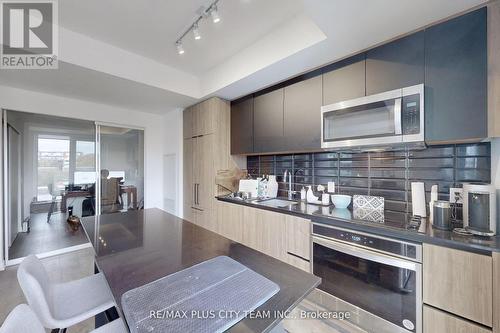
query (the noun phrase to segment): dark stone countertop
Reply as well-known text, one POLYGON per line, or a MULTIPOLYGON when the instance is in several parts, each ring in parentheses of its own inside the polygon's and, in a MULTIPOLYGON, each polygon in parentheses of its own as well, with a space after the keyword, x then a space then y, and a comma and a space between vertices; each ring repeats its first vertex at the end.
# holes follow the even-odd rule
MULTIPOLYGON (((96 265, 105 276, 119 307, 122 294, 130 290, 214 257, 225 255, 230 257, 279 285, 280 291, 256 310, 261 311, 269 311, 273 314, 277 311, 290 311, 320 283, 320 278, 212 232, 158 209, 142 210, 83 218, 82 224, 96 252, 96 265)), ((267 318, 245 318, 231 328, 229 332, 267 332, 280 322, 280 318, 271 316, 267 318)))
POLYGON ((264 202, 248 201, 226 197, 217 197, 218 200, 297 216, 309 219, 314 223, 340 227, 358 231, 410 241, 421 243, 428 243, 466 251, 481 253, 500 252, 500 235, 493 237, 465 236, 449 231, 444 231, 433 228, 427 220, 423 219, 421 224, 418 230, 413 229, 408 226, 408 221, 387 217, 391 215, 387 213, 379 222, 359 219, 354 212, 348 209, 336 209, 331 206, 322 206, 301 202, 282 207, 277 207, 264 202))

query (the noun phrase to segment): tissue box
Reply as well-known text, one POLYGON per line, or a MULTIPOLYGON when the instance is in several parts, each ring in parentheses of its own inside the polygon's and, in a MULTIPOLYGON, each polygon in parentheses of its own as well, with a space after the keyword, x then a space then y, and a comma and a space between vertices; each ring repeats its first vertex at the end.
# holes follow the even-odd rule
POLYGON ((383 211, 385 206, 384 201, 384 197, 373 196, 363 195, 354 195, 353 198, 353 209, 374 210, 383 211))

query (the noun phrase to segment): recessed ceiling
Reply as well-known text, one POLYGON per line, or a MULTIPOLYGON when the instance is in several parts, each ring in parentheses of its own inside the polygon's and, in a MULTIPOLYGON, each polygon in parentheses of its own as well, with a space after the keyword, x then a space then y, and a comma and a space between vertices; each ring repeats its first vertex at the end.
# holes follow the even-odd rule
POLYGON ((103 103, 146 112, 165 113, 175 108, 187 106, 213 95, 231 100, 337 60, 483 4, 486 0, 285 0, 219 0, 221 22, 215 25, 208 19, 200 24, 201 40, 195 41, 190 34, 184 40, 185 55, 176 54, 175 41, 196 17, 197 8, 210 5, 210 0, 84 0, 60 0, 59 5, 60 39, 60 69, 42 71, 0 70, 0 84, 103 103))
POLYGON ((59 62, 59 70, 0 70, 0 85, 36 91, 49 94, 73 98, 120 107, 126 109, 151 113, 164 114, 175 109, 188 106, 196 102, 196 99, 172 93, 168 91, 133 81, 111 76, 104 73, 83 68, 70 64, 59 62))
POLYGON ((118 0, 65 0, 59 2, 59 21, 61 26, 96 39, 149 58, 192 74, 201 75, 259 39, 287 20, 291 19, 304 10, 302 0, 220 0, 218 6, 221 21, 215 25, 210 19, 200 21, 199 28, 202 38, 195 41, 191 32, 183 40, 183 46, 186 51, 182 56, 178 55, 174 44, 177 39, 190 25, 197 16, 196 12, 202 6, 209 7, 211 0, 194 0, 186 1, 164 0, 130 1, 118 0))

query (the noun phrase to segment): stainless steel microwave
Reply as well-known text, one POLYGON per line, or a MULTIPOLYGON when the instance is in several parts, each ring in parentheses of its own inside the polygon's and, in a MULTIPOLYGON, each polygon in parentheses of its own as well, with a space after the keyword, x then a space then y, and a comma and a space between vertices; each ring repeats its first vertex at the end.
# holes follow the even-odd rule
POLYGON ((369 146, 391 146, 409 143, 424 143, 424 85, 420 84, 373 95, 327 105, 321 108, 321 135, 322 139, 321 147, 329 149, 336 148, 351 148, 369 146))

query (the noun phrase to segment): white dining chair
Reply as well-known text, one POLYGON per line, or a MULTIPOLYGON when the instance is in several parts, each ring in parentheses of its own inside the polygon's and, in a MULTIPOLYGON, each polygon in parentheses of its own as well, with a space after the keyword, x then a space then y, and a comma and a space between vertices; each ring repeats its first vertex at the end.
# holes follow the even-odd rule
POLYGON ((20 304, 13 309, 9 314, 0 328, 0 333, 45 333, 45 330, 43 326, 32 310, 31 310, 27 304, 20 304))
POLYGON ((81 279, 63 283, 52 283, 41 261, 35 255, 30 255, 23 260, 18 269, 17 273, 18 281, 31 309, 33 310, 45 328, 54 329, 65 329, 105 311, 115 305, 112 294, 104 277, 101 273, 92 275, 81 279))
MULTIPOLYGON (((27 304, 20 304, 13 309, 9 314, 0 328, 0 333, 45 333, 45 329, 39 319, 27 304)), ((125 326, 122 320, 119 318, 95 330, 91 331, 91 333, 126 333, 127 331, 125 326)))

